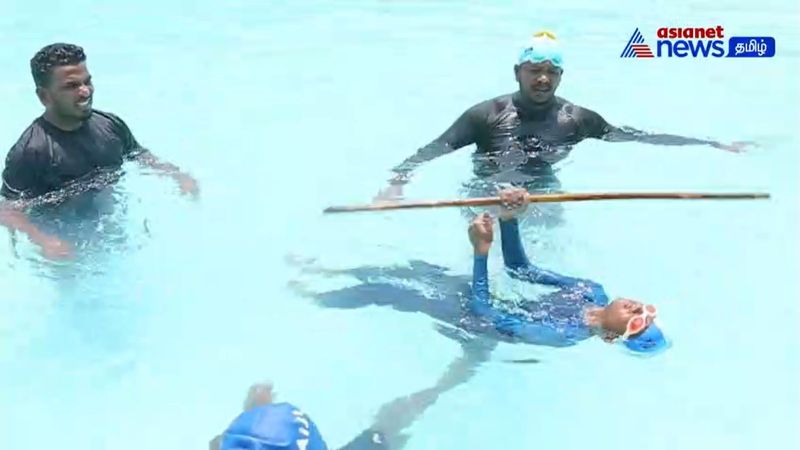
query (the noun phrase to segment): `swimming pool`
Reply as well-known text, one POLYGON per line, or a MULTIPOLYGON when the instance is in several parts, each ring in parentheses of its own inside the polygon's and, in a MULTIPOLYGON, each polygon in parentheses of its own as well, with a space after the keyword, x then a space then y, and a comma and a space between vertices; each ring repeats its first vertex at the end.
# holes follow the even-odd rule
MULTIPOLYGON (((337 268, 400 264, 415 258, 467 275, 471 265, 465 220, 456 209, 329 217, 319 214, 325 205, 367 202, 388 177, 388 169, 443 130, 467 105, 515 89, 511 65, 520 41, 536 28, 554 29, 567 44, 566 71, 558 94, 595 110, 614 123, 691 136, 758 141, 762 146, 740 156, 701 147, 674 148, 586 141, 577 147, 558 173, 566 190, 763 190, 774 194, 770 202, 698 203, 624 202, 565 205, 565 224, 532 237, 528 247, 547 266, 601 280, 610 292, 650 299, 659 305, 673 348, 656 359, 636 359, 594 340, 566 350, 501 344, 471 380, 443 395, 410 429, 409 449, 517 446, 536 448, 617 448, 623 441, 644 448, 797 448, 800 441, 792 429, 798 419, 797 244, 797 82, 789 82, 798 61, 797 5, 787 1, 745 2, 623 2, 611 7, 584 1, 545 5, 522 2, 269 2, 200 2, 190 10, 174 4, 84 2, 55 7, 47 16, 29 4, 14 1, 0 19, 0 36, 13 43, 0 55, 3 71, 0 141, 11 144, 39 111, 26 65, 38 47, 55 40, 73 41, 86 48, 97 89, 95 106, 122 115, 142 143, 197 176, 203 193, 199 203, 180 198, 167 181, 132 170, 116 189, 128 210, 117 218, 125 237, 89 250, 77 268, 45 264, 26 243, 0 239, 0 381, 0 434, 9 448, 27 449, 48 438, 64 448, 202 448, 238 413, 246 386, 265 377, 275 381, 280 397, 298 404, 311 414, 334 449, 362 430, 382 403, 430 385, 459 353, 458 345, 437 333, 427 317, 377 308, 343 311, 321 309, 286 286, 299 275, 284 259, 291 253, 337 268), (704 24, 724 25, 731 33, 775 36, 779 57, 768 60, 622 60, 618 56, 634 28, 704 24), (537 357, 539 364, 515 365, 504 360, 537 357)), ((470 172, 468 149, 425 165, 405 193, 412 198, 453 198, 470 172)), ((312 278, 315 290, 330 287, 312 278)))

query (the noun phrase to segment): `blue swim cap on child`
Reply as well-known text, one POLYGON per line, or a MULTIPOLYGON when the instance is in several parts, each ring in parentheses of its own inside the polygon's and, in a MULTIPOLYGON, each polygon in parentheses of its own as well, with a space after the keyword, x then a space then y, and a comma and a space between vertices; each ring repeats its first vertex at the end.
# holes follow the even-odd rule
POLYGON ((533 38, 528 45, 523 49, 518 58, 518 64, 529 62, 534 64, 548 61, 555 66, 563 69, 563 57, 561 47, 554 33, 547 31, 541 31, 533 34, 533 38))
POLYGON ((265 405, 248 410, 238 416, 223 433, 221 443, 220 450, 328 450, 327 446, 317 428, 310 418, 294 406, 288 403, 278 403, 265 405))
POLYGON ((668 343, 661 329, 654 323, 651 323, 643 332, 636 336, 626 339, 623 343, 628 349, 637 353, 641 353, 654 354, 663 350, 668 347, 668 343))

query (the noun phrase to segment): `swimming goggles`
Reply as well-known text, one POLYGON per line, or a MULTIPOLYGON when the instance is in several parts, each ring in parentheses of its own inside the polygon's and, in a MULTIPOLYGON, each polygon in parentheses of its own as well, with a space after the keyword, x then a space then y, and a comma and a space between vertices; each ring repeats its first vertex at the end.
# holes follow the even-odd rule
POLYGON ((651 305, 644 305, 642 313, 632 317, 627 324, 625 333, 621 336, 621 340, 627 340, 629 337, 640 333, 652 323, 656 317, 657 311, 655 306, 651 305))

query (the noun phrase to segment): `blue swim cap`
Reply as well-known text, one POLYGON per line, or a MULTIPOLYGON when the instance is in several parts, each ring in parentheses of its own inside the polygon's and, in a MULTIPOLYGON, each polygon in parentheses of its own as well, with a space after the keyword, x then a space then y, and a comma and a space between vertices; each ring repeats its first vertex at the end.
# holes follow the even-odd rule
POLYGON ((311 419, 294 406, 288 403, 278 403, 265 405, 248 410, 238 416, 223 433, 220 450, 324 450, 328 449, 317 428, 311 419))
POLYGON ((532 39, 529 44, 521 52, 518 58, 518 64, 529 62, 534 64, 548 61, 555 66, 563 69, 563 57, 561 47, 554 33, 547 31, 541 31, 534 34, 532 39))
POLYGON ((654 323, 653 323, 637 336, 626 339, 623 343, 628 349, 634 352, 639 353, 655 354, 665 349, 669 346, 667 341, 661 329, 654 323))

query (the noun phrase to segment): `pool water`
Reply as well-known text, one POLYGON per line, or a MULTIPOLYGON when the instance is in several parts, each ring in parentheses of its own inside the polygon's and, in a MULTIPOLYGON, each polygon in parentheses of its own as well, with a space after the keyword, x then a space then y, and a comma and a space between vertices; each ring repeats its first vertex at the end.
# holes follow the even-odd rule
MULTIPOLYGON (((109 194, 121 205, 108 224, 72 225, 88 243, 74 263, 47 263, 25 239, 0 238, 0 433, 7 448, 34 449, 44 441, 62 448, 203 448, 240 410, 245 389, 254 381, 273 379, 281 399, 303 406, 335 449, 368 427, 381 404, 431 385, 460 353, 458 343, 439 334, 428 316, 375 307, 350 310, 324 309, 292 288, 293 282, 321 292, 356 283, 351 277, 323 278, 301 273, 286 257, 314 259, 319 266, 335 269, 402 265, 417 259, 468 276, 472 264, 464 217, 458 209, 324 216, 325 206, 369 202, 390 174, 387 170, 443 131, 468 105, 515 89, 512 68, 518 47, 534 29, 553 29, 566 44, 566 69, 558 95, 596 111, 615 124, 720 141, 753 140, 760 145, 740 155, 705 147, 669 147, 584 141, 558 166, 563 189, 576 192, 658 190, 767 191, 773 199, 755 202, 604 202, 565 204, 562 226, 526 231, 526 246, 535 260, 553 269, 601 281, 610 293, 656 302, 673 347, 656 358, 638 359, 594 339, 566 350, 501 343, 470 380, 443 394, 408 430, 408 449, 517 447, 611 449, 627 444, 642 448, 793 449, 800 445, 794 426, 800 417, 797 314, 798 104, 798 4, 791 2, 617 2, 613 7, 583 0, 545 4, 518 1, 344 2, 198 2, 189 9, 177 3, 78 1, 46 7, 13 0, 4 2, 0 36, 10 43, 2 54, 0 140, 10 145, 41 110, 29 79, 28 60, 44 44, 63 40, 85 46, 96 85, 95 106, 123 116, 140 142, 197 177, 202 195, 197 202, 180 196, 172 183, 133 167, 109 194), (778 48, 775 59, 622 59, 618 57, 635 27, 722 25, 730 35, 774 35, 778 48), (510 359, 537 359, 539 364, 509 364, 510 359)), ((408 199, 454 198, 470 175, 469 148, 422 166, 406 191, 408 199)), ((497 251, 489 267, 499 290, 508 288, 497 251)))

